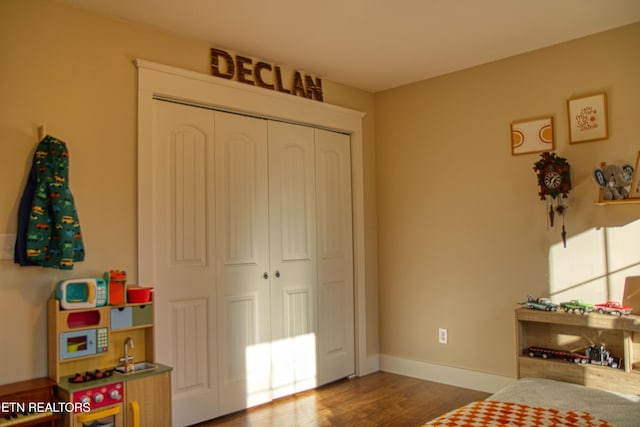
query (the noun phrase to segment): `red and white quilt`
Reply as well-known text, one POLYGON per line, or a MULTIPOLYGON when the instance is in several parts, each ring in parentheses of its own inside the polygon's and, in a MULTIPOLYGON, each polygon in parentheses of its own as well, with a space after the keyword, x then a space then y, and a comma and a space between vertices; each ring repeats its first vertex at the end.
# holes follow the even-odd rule
POLYGON ((482 400, 474 402, 443 415, 423 425, 430 427, 498 427, 510 426, 519 427, 612 427, 607 421, 595 418, 585 412, 579 411, 561 411, 556 409, 535 407, 508 402, 482 400))

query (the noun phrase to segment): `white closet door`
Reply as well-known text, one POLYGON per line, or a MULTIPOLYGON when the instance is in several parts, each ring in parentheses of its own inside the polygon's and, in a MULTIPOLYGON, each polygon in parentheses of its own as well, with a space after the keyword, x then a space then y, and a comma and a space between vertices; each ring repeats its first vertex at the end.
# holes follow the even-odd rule
POLYGON ((154 100, 153 131, 153 191, 152 200, 153 241, 150 245, 155 282, 156 360, 173 367, 173 425, 189 425, 333 381, 354 373, 354 314, 349 139, 346 135, 295 125, 154 100))
POLYGON ((270 286, 268 216, 267 137, 267 124, 265 120, 227 113, 215 112, 216 178, 216 227, 218 231, 216 246, 217 270, 220 372, 220 398, 223 414, 266 402, 271 399, 270 384, 271 375, 270 316, 270 286))
POLYGON ((269 121, 269 202, 271 285, 272 397, 276 398, 314 387, 317 383, 316 352, 317 345, 316 296, 316 244, 314 130, 308 127, 269 121))
POLYGON ((317 219, 318 307, 318 384, 323 384, 355 374, 354 301, 353 256, 352 231, 350 140, 348 135, 317 129, 315 133, 316 161, 317 219))
POLYGON ((153 242, 143 242, 147 247, 143 249, 152 253, 152 269, 154 278, 155 351, 157 361, 173 367, 172 393, 173 401, 173 426, 187 425, 218 416, 216 329, 213 247, 208 243, 215 241, 214 226, 207 213, 212 211, 214 206, 213 194, 209 190, 213 185, 213 146, 214 128, 213 113, 208 110, 159 101, 153 101, 153 148, 145 155, 152 156, 153 194, 148 198, 152 200, 152 217, 147 219, 153 223, 153 242))

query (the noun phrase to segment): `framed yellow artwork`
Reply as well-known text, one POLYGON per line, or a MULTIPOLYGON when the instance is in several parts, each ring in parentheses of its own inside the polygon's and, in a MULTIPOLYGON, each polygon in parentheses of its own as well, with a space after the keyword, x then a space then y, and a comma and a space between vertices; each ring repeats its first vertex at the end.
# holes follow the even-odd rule
POLYGON ((608 139, 607 104, 606 92, 597 94, 569 99, 567 103, 570 143, 578 143, 608 139))
POLYGON ((513 122, 511 125, 511 143, 512 155, 526 154, 553 151, 554 147, 554 139, 553 116, 544 117, 513 122))

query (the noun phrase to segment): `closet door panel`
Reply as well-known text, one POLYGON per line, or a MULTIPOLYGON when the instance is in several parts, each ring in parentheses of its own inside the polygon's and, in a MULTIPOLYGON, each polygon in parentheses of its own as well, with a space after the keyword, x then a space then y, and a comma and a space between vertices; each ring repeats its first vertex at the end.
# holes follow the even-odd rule
POLYGON ((277 186, 276 193, 279 197, 273 201, 274 205, 271 212, 278 217, 277 231, 278 235, 274 240, 279 241, 279 254, 280 261, 308 261, 314 256, 312 248, 314 243, 312 226, 313 216, 306 214, 312 204, 313 190, 311 186, 313 182, 313 169, 310 169, 311 162, 309 149, 303 142, 307 135, 301 135, 299 140, 285 145, 279 145, 278 140, 271 142, 272 150, 276 150, 272 155, 272 178, 277 186))
POLYGON ((351 375, 355 372, 354 300, 352 228, 350 151, 349 135, 315 129, 317 206, 318 252, 318 384, 324 384, 351 375))
POLYGON ((270 318, 267 154, 267 126, 264 120, 227 113, 215 112, 216 178, 216 227, 218 234, 216 246, 219 334, 220 399, 222 410, 226 413, 270 401, 270 318))
POLYGON ((269 121, 269 199, 271 285, 272 382, 272 393, 275 398, 314 387, 317 382, 316 350, 317 346, 316 323, 316 245, 314 137, 313 128, 269 121))
POLYGON ((153 144, 147 155, 153 158, 152 218, 153 242, 146 242, 144 250, 152 254, 152 271, 154 279, 154 308, 156 327, 155 352, 157 361, 173 367, 172 390, 174 425, 192 424, 218 415, 216 327, 214 276, 214 255, 211 244, 215 239, 213 221, 206 213, 213 211, 214 197, 208 190, 213 186, 213 141, 214 131, 213 113, 208 110, 161 101, 153 101, 153 144))

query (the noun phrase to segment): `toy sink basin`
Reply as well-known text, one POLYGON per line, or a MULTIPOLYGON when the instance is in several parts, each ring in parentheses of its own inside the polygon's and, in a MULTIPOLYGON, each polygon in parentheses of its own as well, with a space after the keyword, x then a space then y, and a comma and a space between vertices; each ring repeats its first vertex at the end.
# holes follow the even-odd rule
POLYGON ((123 374, 130 374, 137 373, 145 371, 153 370, 154 369, 158 366, 149 362, 139 362, 134 364, 134 369, 130 372, 126 372, 126 368, 124 364, 115 368, 116 371, 123 374))

